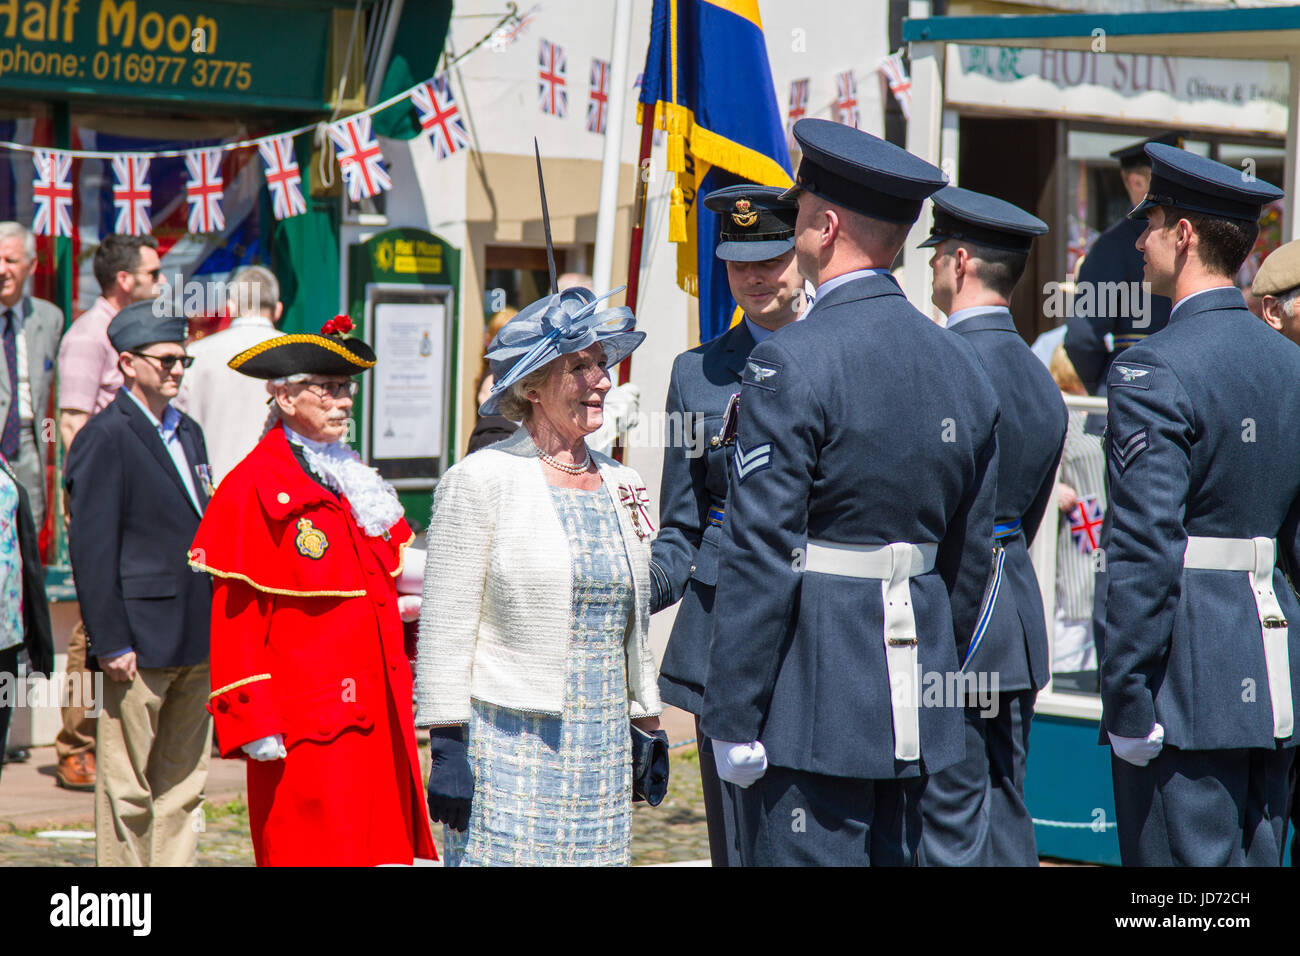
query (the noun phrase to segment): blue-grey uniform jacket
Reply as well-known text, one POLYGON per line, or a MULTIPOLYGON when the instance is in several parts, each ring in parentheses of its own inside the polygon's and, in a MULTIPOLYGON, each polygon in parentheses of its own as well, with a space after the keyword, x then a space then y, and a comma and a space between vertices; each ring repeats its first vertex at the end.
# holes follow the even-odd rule
MULTIPOLYGON (((1294 563, 1300 555, 1300 396, 1300 349, 1250 314, 1238 289, 1226 288, 1196 294, 1174 312, 1167 329, 1128 350, 1112 366, 1108 381, 1107 452, 1113 526, 1107 556, 1109 584, 1105 652, 1101 676, 1104 728, 1122 737, 1143 737, 1157 721, 1165 728, 1165 744, 1185 749, 1273 748, 1275 741, 1260 622, 1247 572, 1183 568, 1188 536, 1277 538, 1279 550, 1294 563)), ((1293 701, 1300 668, 1300 609, 1282 574, 1274 570, 1271 583, 1289 627, 1290 688, 1293 701)))
POLYGON ((809 539, 852 544, 937 544, 936 567, 909 581, 922 676, 954 674, 975 623, 988 574, 997 478, 997 397, 970 346, 914 310, 890 276, 869 275, 828 290, 803 320, 755 347, 744 369, 739 427, 727 498, 701 731, 715 740, 763 742, 771 764, 814 773, 862 779, 889 779, 938 770, 964 758, 963 712, 959 703, 919 707, 920 761, 896 761, 890 690, 884 643, 882 581, 803 571, 801 559, 809 539))
POLYGON ((719 435, 726 406, 732 394, 740 391, 741 374, 755 341, 743 321, 716 339, 678 356, 673 365, 666 406, 667 441, 662 472, 660 526, 651 556, 652 614, 682 599, 661 666, 659 684, 663 700, 693 713, 700 714, 712 628, 711 614, 718 571, 718 547, 727 491, 728 459, 733 447, 710 441, 719 435))
POLYGON ((1036 690, 1046 683, 1049 672, 1048 645, 1041 593, 1028 548, 1040 524, 1052 492, 1069 417, 1057 385, 1020 336, 1008 309, 976 314, 957 323, 951 330, 968 341, 977 353, 1000 399, 996 523, 997 540, 1006 550, 992 614, 965 669, 975 673, 997 674, 999 691, 1036 690))
POLYGON ((1125 219, 1114 224, 1093 242, 1079 272, 1072 313, 1067 323, 1066 352, 1089 394, 1097 394, 1106 377, 1110 362, 1127 347, 1164 328, 1168 322, 1172 302, 1166 297, 1153 295, 1142 299, 1149 311, 1139 316, 1132 295, 1144 280, 1143 254, 1137 250, 1135 243, 1146 227, 1146 221, 1125 219), (1110 351, 1104 339, 1107 333, 1112 334, 1114 349, 1110 351), (1083 299, 1084 285, 1091 286, 1090 301, 1083 299))

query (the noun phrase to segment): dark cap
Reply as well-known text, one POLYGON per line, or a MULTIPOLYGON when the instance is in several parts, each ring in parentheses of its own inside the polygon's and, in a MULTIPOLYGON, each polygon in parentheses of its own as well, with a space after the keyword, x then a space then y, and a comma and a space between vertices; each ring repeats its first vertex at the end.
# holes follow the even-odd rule
POLYGON ((187 319, 182 315, 155 314, 155 307, 160 300, 149 300, 130 304, 119 311, 110 322, 107 331, 108 339, 117 352, 131 352, 152 343, 163 342, 185 343, 187 335, 187 319))
POLYGON ((371 347, 359 339, 345 336, 353 327, 347 315, 340 315, 323 326, 320 334, 307 333, 283 335, 258 344, 236 355, 227 363, 230 368, 251 377, 268 380, 283 378, 298 374, 354 376, 376 365, 376 357, 371 347))
POLYGON ((1162 144, 1183 149, 1185 134, 1181 132, 1171 131, 1152 138, 1133 143, 1115 150, 1111 151, 1109 155, 1119 161, 1121 169, 1125 170, 1136 167, 1150 165, 1150 161, 1145 152, 1145 146, 1152 144, 1162 144))
POLYGON ((930 236, 919 245, 923 248, 935 246, 949 239, 962 240, 975 244, 1014 252, 1029 253, 1034 238, 1048 232, 1048 227, 1043 221, 1012 204, 991 196, 954 186, 947 186, 933 195, 934 219, 930 236))
POLYGON ((1152 161, 1151 181, 1147 195, 1127 216, 1132 219, 1145 219, 1152 207, 1169 206, 1214 217, 1257 223, 1263 205, 1283 198, 1283 191, 1265 182, 1249 177, 1243 169, 1231 167, 1190 152, 1161 144, 1150 144, 1144 149, 1152 161))
POLYGON ((947 178, 937 167, 896 146, 868 133, 828 120, 804 117, 795 124, 793 133, 804 153, 793 185, 781 198, 794 199, 802 189, 834 204, 873 218, 898 223, 913 223, 918 218, 924 200, 947 183, 947 178))
POLYGON ((721 240, 716 250, 717 257, 724 260, 758 262, 782 256, 793 249, 795 225, 798 209, 796 201, 780 199, 783 190, 778 187, 741 184, 714 190, 704 200, 705 207, 719 216, 721 240))

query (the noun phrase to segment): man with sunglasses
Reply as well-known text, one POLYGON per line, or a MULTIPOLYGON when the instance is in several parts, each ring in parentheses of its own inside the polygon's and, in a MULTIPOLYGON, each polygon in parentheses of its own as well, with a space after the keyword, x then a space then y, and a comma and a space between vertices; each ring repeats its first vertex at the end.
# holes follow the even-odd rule
MULTIPOLYGON (((63 336, 58 350, 58 398, 60 435, 66 455, 76 435, 92 416, 109 406, 123 380, 118 364, 118 355, 106 333, 110 323, 122 309, 135 302, 152 300, 160 289, 161 264, 153 236, 106 235, 94 252, 93 270, 102 292, 93 305, 79 316, 63 336)), ((95 748, 96 718, 86 715, 92 704, 84 694, 73 704, 62 708, 63 725, 56 739, 57 785, 74 790, 94 790, 96 778, 95 748)), ((66 669, 70 683, 86 673, 86 635, 80 622, 69 639, 66 669)))
POLYGON ((102 711, 97 728, 96 834, 97 864, 114 866, 193 865, 213 730, 205 705, 209 688, 208 651, 212 593, 210 581, 187 570, 187 552, 211 494, 208 461, 201 428, 170 405, 190 360, 185 351, 186 319, 155 316, 151 302, 138 302, 119 311, 106 330, 124 380, 113 401, 81 429, 67 456, 65 475, 70 507, 69 550, 92 663, 104 672, 102 711))
POLYGON ((411 864, 415 857, 435 859, 411 709, 412 679, 401 620, 418 618, 424 553, 407 547, 414 537, 393 488, 346 444, 357 375, 376 365, 371 346, 347 334, 353 324, 340 315, 315 334, 284 335, 253 346, 230 359, 230 368, 267 383, 271 409, 262 440, 224 477, 192 545, 190 565, 214 575, 210 706, 222 755, 247 758, 250 833, 258 866, 411 864))

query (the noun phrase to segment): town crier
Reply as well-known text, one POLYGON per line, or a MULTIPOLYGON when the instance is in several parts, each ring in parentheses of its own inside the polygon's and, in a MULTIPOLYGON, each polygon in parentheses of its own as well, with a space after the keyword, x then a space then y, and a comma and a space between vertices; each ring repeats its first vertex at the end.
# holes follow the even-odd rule
POLYGON ((267 381, 271 409, 264 438, 220 483, 192 545, 190 565, 213 575, 210 708, 223 757, 246 756, 250 828, 258 865, 352 865, 411 864, 414 858, 435 859, 412 720, 412 675, 404 645, 402 618, 418 618, 418 596, 399 596, 399 589, 422 589, 423 553, 408 547, 413 537, 394 490, 345 443, 356 384, 352 377, 376 365, 375 353, 365 342, 346 336, 353 324, 341 315, 315 333, 273 337, 231 358, 230 368, 267 381))

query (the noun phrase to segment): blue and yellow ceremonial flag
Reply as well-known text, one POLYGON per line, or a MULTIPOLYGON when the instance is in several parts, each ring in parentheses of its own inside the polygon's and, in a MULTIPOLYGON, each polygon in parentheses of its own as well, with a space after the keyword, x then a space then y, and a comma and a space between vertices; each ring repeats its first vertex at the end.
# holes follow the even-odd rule
POLYGON ((709 341, 729 328, 735 308, 723 264, 714 257, 719 227, 717 217, 699 202, 712 190, 744 181, 783 187, 792 184, 786 136, 768 60, 757 0, 654 0, 650 40, 638 108, 639 121, 646 106, 653 107, 655 125, 668 133, 667 169, 677 177, 671 195, 669 239, 678 246, 678 284, 700 299, 700 342, 709 341))

